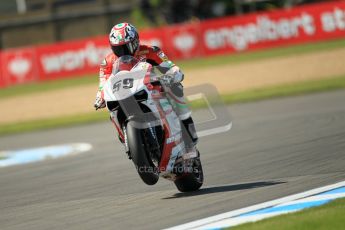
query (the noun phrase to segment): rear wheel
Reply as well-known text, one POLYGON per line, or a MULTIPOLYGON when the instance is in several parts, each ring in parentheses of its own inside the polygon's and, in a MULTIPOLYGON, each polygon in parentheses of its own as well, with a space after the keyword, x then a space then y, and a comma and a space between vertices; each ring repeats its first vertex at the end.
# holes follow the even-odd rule
POLYGON ((189 192, 198 190, 202 185, 204 179, 202 165, 199 157, 198 157, 193 160, 193 164, 191 168, 191 173, 190 171, 185 173, 176 179, 174 182, 178 190, 182 192, 189 192))
POLYGON ((132 160, 136 167, 136 169, 139 175, 144 182, 149 185, 153 185, 157 183, 159 176, 158 170, 151 158, 149 153, 146 150, 145 146, 143 142, 144 138, 143 137, 144 130, 135 128, 130 121, 127 125, 127 130, 128 146, 132 160))

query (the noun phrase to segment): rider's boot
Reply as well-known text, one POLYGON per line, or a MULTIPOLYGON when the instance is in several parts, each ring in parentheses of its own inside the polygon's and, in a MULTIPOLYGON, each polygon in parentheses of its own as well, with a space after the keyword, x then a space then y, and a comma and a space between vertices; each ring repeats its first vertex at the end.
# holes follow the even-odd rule
POLYGON ((196 145, 198 141, 198 138, 194 123, 192 117, 190 117, 182 121, 184 127, 188 134, 188 137, 184 138, 187 140, 186 143, 186 147, 187 151, 193 149, 196 145))

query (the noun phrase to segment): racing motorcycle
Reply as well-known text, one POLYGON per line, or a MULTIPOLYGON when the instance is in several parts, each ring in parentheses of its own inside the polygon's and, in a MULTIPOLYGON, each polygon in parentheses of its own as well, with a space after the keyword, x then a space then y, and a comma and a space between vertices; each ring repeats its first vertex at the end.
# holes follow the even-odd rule
POLYGON ((198 190, 202 186, 204 177, 198 149, 193 145, 190 144, 191 140, 181 121, 175 112, 176 104, 172 97, 167 96, 172 93, 173 83, 168 79, 172 79, 169 75, 165 75, 156 67, 143 60, 139 60, 131 56, 121 56, 114 64, 112 74, 103 87, 104 98, 107 108, 110 113, 110 118, 116 128, 120 140, 124 145, 128 158, 132 160, 140 177, 145 184, 152 185, 156 184, 160 177, 173 181, 179 191, 185 192, 198 190))

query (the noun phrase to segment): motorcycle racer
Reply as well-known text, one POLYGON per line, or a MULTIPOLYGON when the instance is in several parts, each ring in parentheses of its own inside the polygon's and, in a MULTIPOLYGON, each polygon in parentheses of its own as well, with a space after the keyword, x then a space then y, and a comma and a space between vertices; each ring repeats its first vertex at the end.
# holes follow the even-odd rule
POLYGON ((126 55, 130 55, 140 60, 144 60, 157 68, 168 77, 162 80, 172 85, 171 89, 173 93, 168 95, 170 99, 175 101, 176 105, 176 112, 186 129, 191 139, 193 145, 195 145, 198 139, 193 120, 191 116, 191 112, 186 104, 183 94, 183 87, 181 83, 184 79, 184 75, 178 66, 177 66, 170 60, 168 58, 161 49, 155 46, 142 45, 140 44, 139 35, 135 27, 128 23, 124 22, 116 25, 112 28, 109 37, 109 42, 113 52, 106 56, 101 63, 99 74, 99 85, 94 106, 97 110, 106 106, 103 97, 103 86, 107 80, 111 75, 114 62, 120 57, 126 55))

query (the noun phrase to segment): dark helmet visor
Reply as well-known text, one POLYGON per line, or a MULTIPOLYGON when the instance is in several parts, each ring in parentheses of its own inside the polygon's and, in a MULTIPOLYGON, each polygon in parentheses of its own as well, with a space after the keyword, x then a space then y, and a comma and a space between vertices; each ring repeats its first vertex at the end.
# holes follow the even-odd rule
POLYGON ((126 55, 132 55, 132 54, 129 49, 127 45, 128 44, 123 44, 125 45, 117 46, 111 46, 111 48, 115 55, 119 57, 126 55))

